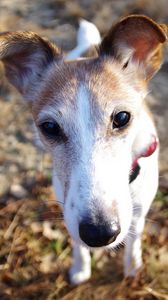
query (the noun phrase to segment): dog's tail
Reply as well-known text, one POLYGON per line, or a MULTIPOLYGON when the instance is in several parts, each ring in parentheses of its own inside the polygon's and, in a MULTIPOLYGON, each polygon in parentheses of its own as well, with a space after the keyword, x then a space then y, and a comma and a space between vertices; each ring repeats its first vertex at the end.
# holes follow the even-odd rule
POLYGON ((71 60, 79 58, 82 55, 88 50, 92 47, 100 44, 101 41, 101 37, 99 31, 95 25, 94 24, 83 19, 82 18, 79 22, 79 28, 77 32, 77 46, 71 51, 70 51, 66 57, 67 60, 71 60))

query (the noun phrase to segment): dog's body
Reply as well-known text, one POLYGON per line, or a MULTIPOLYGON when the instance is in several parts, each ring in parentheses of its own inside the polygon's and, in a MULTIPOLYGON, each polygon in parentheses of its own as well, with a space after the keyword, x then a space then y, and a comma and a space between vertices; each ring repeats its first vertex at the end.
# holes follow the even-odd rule
POLYGON ((58 49, 52 44, 31 33, 5 33, 0 38, 0 56, 5 65, 7 76, 29 102, 35 123, 38 129, 40 139, 53 156, 53 183, 57 197, 62 206, 65 222, 69 232, 74 241, 74 263, 70 271, 70 276, 72 284, 78 284, 88 279, 91 275, 89 248, 98 247, 114 248, 125 241, 126 246, 125 253, 124 266, 126 275, 134 275, 142 264, 141 251, 141 235, 144 227, 145 217, 157 190, 158 182, 158 149, 157 134, 152 120, 143 102, 147 92, 147 82, 159 68, 161 63, 161 48, 166 39, 166 26, 157 24, 145 16, 129 16, 118 23, 113 27, 101 43, 96 57, 77 61, 64 62, 58 49))

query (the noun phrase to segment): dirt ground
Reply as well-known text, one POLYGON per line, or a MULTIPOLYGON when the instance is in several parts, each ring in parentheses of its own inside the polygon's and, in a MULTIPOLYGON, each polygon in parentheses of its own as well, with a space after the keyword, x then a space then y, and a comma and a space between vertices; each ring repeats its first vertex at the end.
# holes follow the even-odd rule
MULTIPOLYGON (((93 276, 88 282, 78 287, 71 287, 68 282, 67 271, 71 263, 71 242, 64 226, 61 213, 56 203, 51 184, 51 157, 37 146, 34 138, 31 117, 21 96, 6 81, 1 68, 0 74, 0 300, 49 300, 62 299, 87 300, 92 299, 113 300, 168 300, 168 164, 168 100, 168 45, 165 49, 165 62, 161 70, 153 80, 150 86, 151 95, 149 103, 154 115, 159 133, 161 146, 160 161, 160 188, 147 219, 143 240, 143 252, 144 266, 140 272, 134 280, 124 279, 122 271, 122 262, 123 248, 116 252, 103 253, 99 251, 92 254, 92 264, 93 276)), ((0 0, 0 31, 17 30, 32 30, 54 41, 66 51, 74 48, 78 19, 82 17, 95 23, 103 35, 106 31, 117 18, 132 13, 143 13, 162 23, 168 23, 168 0, 157 1, 153 0, 103 0, 81 0, 77 1, 59 0, 0 0)))

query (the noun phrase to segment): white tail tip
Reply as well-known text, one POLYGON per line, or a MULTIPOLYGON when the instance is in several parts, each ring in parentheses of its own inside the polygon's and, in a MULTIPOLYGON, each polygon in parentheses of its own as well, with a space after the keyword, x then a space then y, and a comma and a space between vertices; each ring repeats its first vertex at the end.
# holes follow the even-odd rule
POLYGON ((70 60, 78 58, 86 51, 91 47, 97 45, 101 42, 101 37, 99 32, 97 28, 94 24, 83 19, 81 19, 79 23, 79 28, 77 34, 77 46, 71 51, 70 51, 66 57, 67 60, 70 60))

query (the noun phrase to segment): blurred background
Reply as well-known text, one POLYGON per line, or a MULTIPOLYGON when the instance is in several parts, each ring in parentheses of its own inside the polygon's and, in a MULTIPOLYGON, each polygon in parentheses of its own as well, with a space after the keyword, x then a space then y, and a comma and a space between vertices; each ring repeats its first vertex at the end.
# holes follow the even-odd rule
MULTIPOLYGON (((93 275, 91 280, 79 287, 73 288, 68 284, 66 273, 71 262, 71 243, 63 224, 61 212, 56 204, 51 185, 51 174, 52 164, 50 156, 37 147, 33 132, 31 116, 22 98, 13 87, 9 85, 4 76, 3 66, 0 66, 0 300, 18 300, 37 299, 41 300, 66 299, 107 299, 123 300, 127 299, 142 300, 168 299, 168 209, 168 80, 168 44, 164 50, 164 63, 160 71, 152 81, 149 88, 150 92, 149 105, 154 114, 159 134, 161 147, 160 158, 160 188, 149 214, 143 238, 144 267, 134 281, 123 280, 122 267, 122 260, 123 248, 119 252, 103 253, 99 251, 92 254, 92 263, 93 275)), ((158 22, 168 24, 168 0, 103 0, 28 0, 0 0, 0 31, 29 30, 37 32, 42 36, 48 38, 67 51, 71 50, 76 44, 76 34, 79 18, 84 18, 94 23, 99 29, 103 36, 110 27, 118 18, 132 13, 148 15, 158 22)))

